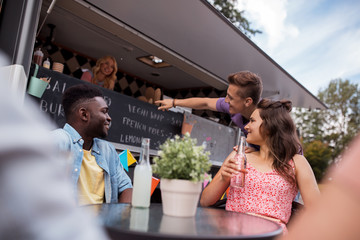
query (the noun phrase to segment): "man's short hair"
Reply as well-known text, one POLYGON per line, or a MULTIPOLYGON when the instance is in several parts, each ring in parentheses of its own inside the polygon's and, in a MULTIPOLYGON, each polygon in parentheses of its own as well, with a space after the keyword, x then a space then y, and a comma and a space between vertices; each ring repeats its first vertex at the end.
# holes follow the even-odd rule
POLYGON ((238 93, 241 97, 245 98, 250 97, 253 99, 253 104, 257 104, 260 100, 263 88, 262 81, 260 77, 256 74, 249 71, 243 71, 235 73, 229 75, 228 78, 229 84, 233 84, 240 87, 238 93))
POLYGON ((80 84, 71 87, 66 90, 63 95, 62 100, 62 104, 63 106, 66 119, 68 120, 68 118, 75 109, 75 107, 81 103, 88 101, 93 98, 96 97, 103 97, 102 91, 95 87, 88 84, 80 84))

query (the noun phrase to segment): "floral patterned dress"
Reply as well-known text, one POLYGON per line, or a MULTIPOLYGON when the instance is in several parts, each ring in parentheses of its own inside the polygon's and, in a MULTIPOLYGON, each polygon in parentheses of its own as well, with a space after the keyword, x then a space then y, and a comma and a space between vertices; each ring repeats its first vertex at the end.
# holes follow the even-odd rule
MULTIPOLYGON (((258 171, 248 163, 247 172, 245 179, 245 188, 234 188, 230 186, 226 204, 226 210, 246 213, 250 213, 278 219, 284 230, 286 233, 286 225, 291 215, 291 211, 292 203, 298 191, 298 187, 293 186, 274 170, 270 172, 263 173, 258 171)), ((294 170, 294 164, 292 160, 290 163, 294 170)))

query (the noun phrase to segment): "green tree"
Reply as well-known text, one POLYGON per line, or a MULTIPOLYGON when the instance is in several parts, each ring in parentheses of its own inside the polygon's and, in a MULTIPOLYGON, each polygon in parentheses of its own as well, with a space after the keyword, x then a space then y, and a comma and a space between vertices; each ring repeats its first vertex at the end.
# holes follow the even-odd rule
POLYGON ((327 144, 324 143, 320 140, 315 140, 304 144, 304 155, 308 161, 312 168, 316 178, 318 182, 322 179, 331 159, 332 155, 332 151, 327 144))
POLYGON ((304 147, 304 152, 306 157, 309 161, 316 175, 319 180, 325 170, 325 161, 327 167, 329 162, 335 161, 351 140, 359 131, 360 127, 360 108, 359 104, 360 98, 359 85, 351 83, 349 80, 333 79, 325 89, 321 89, 318 94, 318 98, 327 105, 328 109, 324 110, 315 109, 311 110, 305 109, 294 109, 295 122, 300 132, 304 147), (322 148, 328 148, 327 152, 322 148), (327 158, 329 152, 331 157, 327 158), (324 146, 319 146, 321 142, 324 146))
POLYGON ((219 11, 231 22, 239 29, 249 38, 253 35, 255 36, 256 33, 262 33, 261 31, 250 28, 250 24, 251 24, 244 16, 244 11, 241 11, 237 10, 235 6, 237 2, 237 0, 215 0, 213 1, 207 0, 219 11))
POLYGON ((359 104, 360 96, 359 89, 357 84, 352 84, 349 80, 333 79, 327 88, 319 91, 318 95, 319 99, 325 103, 328 107, 324 115, 324 123, 325 131, 324 140, 334 149, 333 154, 333 158, 337 157, 356 134, 359 130, 360 117, 359 112, 359 104))
POLYGON ((316 109, 294 108, 293 114, 298 130, 299 130, 304 142, 310 142, 316 140, 323 140, 324 134, 324 113, 322 110, 316 109))

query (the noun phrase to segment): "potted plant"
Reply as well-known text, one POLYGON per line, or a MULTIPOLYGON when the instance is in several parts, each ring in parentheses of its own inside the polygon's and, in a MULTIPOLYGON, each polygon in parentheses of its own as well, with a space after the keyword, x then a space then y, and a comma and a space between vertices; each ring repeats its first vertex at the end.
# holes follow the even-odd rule
POLYGON ((195 215, 198 202, 201 190, 201 184, 205 177, 205 173, 209 171, 211 166, 209 159, 209 152, 205 152, 203 146, 197 146, 197 140, 191 138, 189 133, 186 133, 182 139, 177 135, 172 139, 166 140, 160 147, 159 156, 154 158, 153 172, 157 174, 161 178, 160 185, 164 214, 172 216, 190 217, 195 215))

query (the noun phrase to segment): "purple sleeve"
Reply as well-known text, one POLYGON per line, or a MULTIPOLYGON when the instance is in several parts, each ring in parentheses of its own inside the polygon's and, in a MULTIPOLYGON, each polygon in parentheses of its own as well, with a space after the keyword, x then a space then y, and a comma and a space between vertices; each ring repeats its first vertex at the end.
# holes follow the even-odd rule
POLYGON ((229 115, 229 104, 225 102, 225 98, 219 98, 216 103, 216 107, 217 111, 225 113, 228 113, 229 115))
POLYGON ((243 121, 243 118, 241 114, 240 113, 234 114, 230 114, 229 111, 229 104, 225 102, 225 98, 219 98, 217 102, 216 103, 216 107, 217 111, 229 114, 231 118, 231 119, 242 131, 246 133, 244 127, 247 123, 248 122, 244 123, 243 121))

